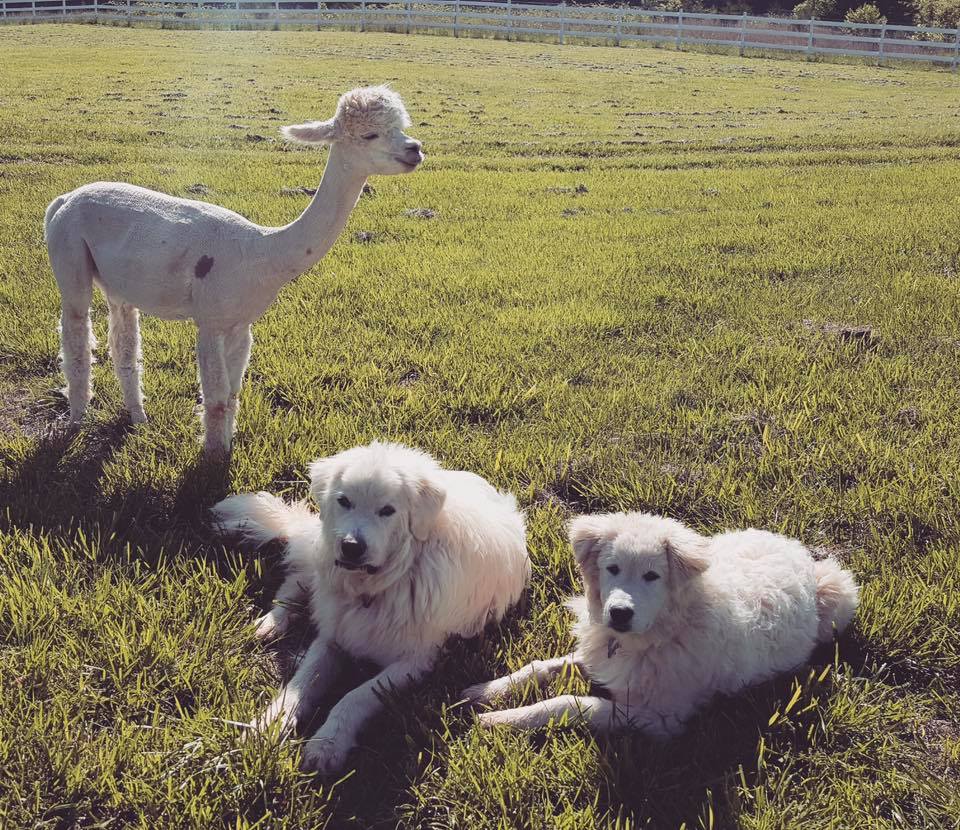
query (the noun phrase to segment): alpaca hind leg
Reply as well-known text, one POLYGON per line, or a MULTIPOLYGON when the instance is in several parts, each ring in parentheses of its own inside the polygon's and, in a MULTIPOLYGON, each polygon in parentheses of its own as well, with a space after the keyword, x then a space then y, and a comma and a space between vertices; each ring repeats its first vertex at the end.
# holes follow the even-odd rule
POLYGON ((128 304, 109 300, 109 349, 115 372, 119 381, 125 405, 129 412, 131 423, 145 423, 147 419, 143 406, 143 398, 141 386, 142 360, 138 309, 128 304))
POLYGON ((231 437, 227 429, 228 421, 227 414, 230 386, 225 357, 224 335, 220 332, 200 329, 198 335, 198 358, 203 404, 204 440, 204 448, 207 455, 213 457, 222 457, 230 451, 231 437))
POLYGON ((242 325, 232 330, 225 338, 225 357, 230 390, 227 411, 227 434, 232 436, 235 429, 236 418, 239 410, 239 397, 246 369, 248 365, 252 344, 251 326, 242 325))
POLYGON ((93 359, 93 349, 96 345, 90 318, 93 277, 87 261, 89 256, 84 249, 80 264, 74 261, 62 262, 51 259, 61 295, 62 308, 60 325, 61 341, 61 364, 67 383, 65 391, 70 404, 70 421, 75 424, 81 420, 92 397, 91 370, 93 359))

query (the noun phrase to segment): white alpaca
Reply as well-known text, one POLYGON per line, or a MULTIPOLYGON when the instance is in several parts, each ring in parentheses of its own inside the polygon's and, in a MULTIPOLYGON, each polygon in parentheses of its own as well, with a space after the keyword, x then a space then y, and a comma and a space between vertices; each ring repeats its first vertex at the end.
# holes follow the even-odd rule
POLYGON ((281 228, 262 227, 223 207, 175 197, 128 184, 101 182, 83 186, 54 200, 46 210, 45 231, 50 260, 62 297, 62 362, 68 386, 71 423, 81 420, 91 397, 92 330, 89 313, 94 283, 105 293, 109 308, 109 349, 132 422, 144 422, 138 310, 167 319, 194 319, 198 329, 198 358, 204 407, 205 450, 214 455, 230 450, 241 386, 252 344, 251 325, 271 304, 282 287, 322 259, 343 229, 369 175, 410 173, 424 160, 420 143, 402 132, 411 123, 399 95, 384 87, 354 89, 341 97, 333 119, 282 128, 282 134, 291 141, 332 146, 322 180, 311 203, 297 220, 281 228))

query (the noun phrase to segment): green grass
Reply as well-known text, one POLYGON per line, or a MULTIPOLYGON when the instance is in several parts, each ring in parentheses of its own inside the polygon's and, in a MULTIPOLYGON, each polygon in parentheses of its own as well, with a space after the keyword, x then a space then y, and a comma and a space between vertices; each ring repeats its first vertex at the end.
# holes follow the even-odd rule
MULTIPOLYGON (((960 823, 960 334, 960 82, 950 73, 629 50, 349 33, 205 33, 38 26, 0 29, 0 739, 0 827, 549 827, 942 828, 960 823), (526 607, 476 642, 455 643, 425 687, 394 699, 366 733, 344 781, 320 781, 297 772, 297 747, 241 743, 235 721, 248 720, 274 691, 282 673, 275 655, 255 644, 248 621, 276 589, 275 553, 254 558, 213 542, 203 511, 226 493, 261 488, 300 496, 309 459, 377 437, 407 441, 515 491, 527 511, 534 576, 526 607), (127 431, 108 361, 95 367, 95 404, 82 431, 66 434, 57 360, 58 297, 42 243, 42 211, 53 196, 95 179, 120 179, 187 196, 193 189, 262 223, 287 223, 307 202, 281 189, 317 185, 325 154, 276 142, 277 126, 330 115, 338 93, 360 83, 390 81, 405 97, 429 159, 416 175, 374 181, 339 242, 319 266, 287 288, 258 325, 231 470, 222 476, 201 463, 192 326, 144 320, 149 425, 127 431), (754 524, 834 550, 863 580, 863 604, 853 630, 795 674, 709 708, 677 742, 659 746, 638 735, 598 743, 577 727, 534 736, 480 732, 456 699, 461 686, 571 646, 562 600, 577 584, 562 525, 573 512, 630 508, 667 512, 705 531, 754 524), (404 214, 415 207, 436 210, 432 220, 404 214), (871 337, 851 336, 848 326, 870 326, 871 337)), ((105 336, 104 306, 97 301, 96 330, 105 336)))

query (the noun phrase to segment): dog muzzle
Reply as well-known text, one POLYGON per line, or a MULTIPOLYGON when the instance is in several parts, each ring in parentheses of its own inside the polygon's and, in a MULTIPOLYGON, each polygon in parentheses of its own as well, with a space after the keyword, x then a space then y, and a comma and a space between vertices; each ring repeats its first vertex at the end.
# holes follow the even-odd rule
POLYGON ((369 575, 376 574, 380 569, 379 567, 367 564, 349 562, 344 560, 336 559, 334 564, 338 567, 350 571, 364 571, 369 575))

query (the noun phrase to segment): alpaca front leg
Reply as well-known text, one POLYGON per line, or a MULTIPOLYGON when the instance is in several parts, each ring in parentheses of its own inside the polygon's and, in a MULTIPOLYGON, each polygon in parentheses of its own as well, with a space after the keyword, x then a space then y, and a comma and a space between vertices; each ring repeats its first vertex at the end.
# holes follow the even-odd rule
POLYGON ((610 700, 591 696, 564 695, 527 706, 498 711, 485 712, 479 716, 479 722, 485 727, 503 725, 522 730, 534 730, 545 727, 550 723, 568 723, 585 722, 594 732, 607 733, 620 726, 628 726, 629 722, 624 711, 610 700))
POLYGON ((230 391, 227 410, 227 435, 232 436, 235 430, 236 420, 239 408, 239 397, 244 377, 249 361, 252 344, 252 333, 250 325, 240 325, 229 332, 225 339, 225 355, 230 391))
POLYGON ((122 395, 132 423, 142 423, 148 421, 144 410, 141 383, 142 359, 139 324, 139 311, 134 307, 125 303, 108 300, 109 306, 109 327, 108 340, 111 359, 121 387, 122 395))
POLYGON ((227 430, 228 424, 227 410, 230 393, 229 377, 225 357, 224 335, 220 332, 200 329, 198 333, 198 359, 203 403, 204 449, 208 456, 216 458, 224 456, 230 451, 231 437, 227 430))
POLYGON ((339 663, 337 654, 331 644, 324 638, 317 637, 310 646, 290 681, 281 690, 264 712, 252 725, 257 732, 264 732, 273 722, 280 720, 280 732, 285 734, 296 728, 297 721, 329 686, 335 678, 339 663))
POLYGON ((344 766, 349 752, 355 745, 359 730, 382 706, 380 697, 391 690, 404 688, 423 676, 431 668, 432 660, 420 659, 398 661, 388 666, 373 678, 345 695, 332 709, 324 723, 305 744, 302 763, 305 768, 318 770, 325 773, 336 773, 344 766))
POLYGON ((471 702, 488 703, 501 695, 513 690, 520 690, 531 681, 540 687, 567 668, 576 666, 573 654, 542 661, 535 661, 509 675, 471 686, 461 692, 461 696, 471 702))

